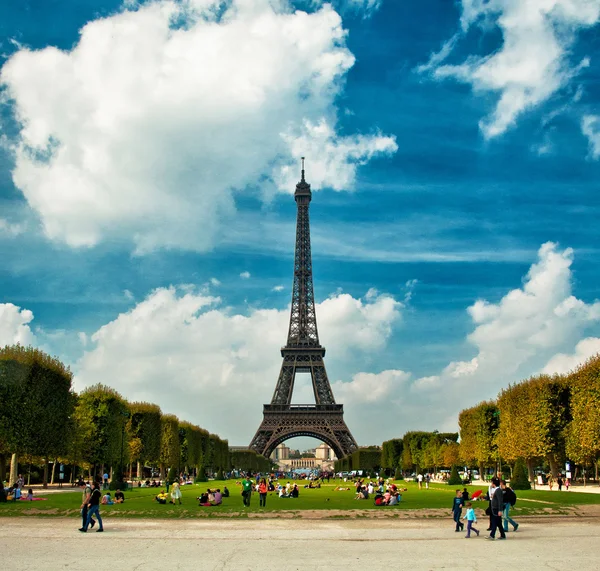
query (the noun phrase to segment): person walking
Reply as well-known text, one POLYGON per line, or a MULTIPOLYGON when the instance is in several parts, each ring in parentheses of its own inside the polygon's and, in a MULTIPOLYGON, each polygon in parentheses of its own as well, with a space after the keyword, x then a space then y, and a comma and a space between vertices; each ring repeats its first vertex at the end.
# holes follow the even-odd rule
POLYGON ((462 493, 460 490, 456 490, 455 498, 453 500, 452 511, 453 515, 453 519, 456 525, 455 528, 455 532, 458 532, 464 530, 464 524, 460 521, 461 519, 462 509, 463 505, 462 500, 462 493))
POLYGON ((505 541, 506 537, 502 522, 502 515, 504 506, 503 503, 503 491, 500 485, 498 478, 494 478, 493 481, 495 488, 491 502, 491 511, 492 525, 490 535, 485 538, 489 540, 494 540, 496 531, 498 529, 500 533, 500 539, 505 541))
POLYGON ((258 485, 259 498, 259 507, 266 507, 267 487, 266 481, 263 477, 258 485))
POLYGON ((249 475, 247 475, 245 480, 242 483, 242 491, 243 503, 244 507, 249 507, 251 499, 252 487, 253 485, 249 475))
POLYGON ((513 531, 517 531, 519 524, 510 518, 509 514, 511 509, 516 503, 517 498, 515 493, 509 485, 503 480, 501 483, 501 487, 503 491, 503 500, 504 504, 503 517, 503 528, 505 532, 508 532, 508 526, 509 522, 513 527, 513 531))
POLYGON ((418 474, 417 477, 418 485, 419 489, 422 489, 423 477, 423 475, 422 474, 418 474))
POLYGON ((478 537, 479 535, 479 530, 473 527, 473 524, 477 522, 476 515, 472 506, 471 502, 465 502, 465 506, 467 509, 466 515, 464 517, 467 521, 467 531, 466 538, 470 538, 471 531, 475 532, 478 537))
POLYGON ((429 489, 430 479, 430 475, 428 472, 425 476, 425 483, 426 489, 429 489))
POLYGON ((101 495, 100 487, 98 483, 94 483, 94 488, 90 496, 88 503, 89 508, 88 511, 86 524, 78 530, 82 532, 87 532, 88 527, 95 514, 99 524, 99 528, 96 532, 103 532, 103 524, 101 516, 100 517, 99 507, 101 499, 101 495))
MULTIPOLYGON (((82 489, 82 502, 81 506, 82 526, 83 529, 86 525, 87 519, 88 514, 89 506, 88 506, 92 491, 91 487, 87 484, 83 483, 81 487, 82 489)), ((90 524, 92 529, 96 522, 92 517, 90 524)))

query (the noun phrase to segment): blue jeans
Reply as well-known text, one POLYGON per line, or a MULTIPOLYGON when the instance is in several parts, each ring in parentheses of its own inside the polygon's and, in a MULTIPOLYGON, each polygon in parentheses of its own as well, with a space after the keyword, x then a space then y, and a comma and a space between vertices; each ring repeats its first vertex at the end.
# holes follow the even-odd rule
POLYGON ((103 529, 103 523, 100 514, 99 509, 99 505, 89 506, 87 520, 83 530, 87 530, 93 517, 95 514, 99 524, 99 529, 103 529))
POLYGON ((507 532, 508 530, 508 525, 509 523, 515 528, 519 525, 513 520, 509 516, 510 509, 511 507, 510 503, 506 503, 503 512, 503 521, 504 531, 507 532))

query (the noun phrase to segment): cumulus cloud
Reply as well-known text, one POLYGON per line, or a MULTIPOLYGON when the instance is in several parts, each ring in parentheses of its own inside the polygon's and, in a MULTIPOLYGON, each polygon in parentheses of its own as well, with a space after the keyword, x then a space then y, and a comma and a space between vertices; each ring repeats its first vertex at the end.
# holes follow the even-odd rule
POLYGON ((561 374, 567 373, 597 354, 600 353, 600 338, 596 337, 589 337, 577 343, 574 352, 570 354, 560 353, 551 358, 547 364, 542 370, 542 372, 551 375, 556 373, 561 374))
POLYGON ((246 271, 240 273, 240 278, 245 279, 249 279, 251 276, 250 272, 246 271))
POLYGON ((272 288, 273 293, 274 292, 280 292, 284 291, 285 287, 286 286, 281 285, 277 285, 272 288))
POLYGON ((463 35, 475 27, 481 27, 484 31, 497 28, 501 31, 503 40, 500 48, 490 54, 469 56, 462 64, 445 64, 461 34, 447 42, 439 53, 433 55, 428 64, 421 67, 420 71, 431 71, 434 78, 441 80, 450 78, 470 84, 476 93, 485 95, 493 94, 498 98, 494 111, 480 122, 480 128, 487 139, 500 135, 513 125, 521 114, 547 100, 558 91, 563 88, 579 73, 580 69, 589 65, 588 57, 575 62, 572 56, 572 48, 581 30, 595 26, 600 19, 600 2, 593 0, 462 0, 461 30, 463 35))
POLYGON ((24 224, 12 223, 7 220, 3 218, 0 218, 0 236, 5 236, 11 238, 13 238, 21 234, 26 230, 24 224))
POLYGON ((0 304, 0 347, 19 343, 22 345, 28 345, 34 343, 35 337, 30 327, 30 323, 34 320, 34 314, 29 310, 21 308, 11 303, 0 304))
MULTIPOLYGON (((91 336, 85 354, 78 363, 75 384, 78 390, 97 382, 105 382, 123 393, 127 398, 148 400, 160 404, 163 410, 175 413, 230 438, 234 443, 243 444, 249 441, 261 419, 262 403, 268 402, 276 383, 281 363, 279 351, 287 332, 290 308, 251 310, 248 315, 235 314, 222 307, 220 298, 182 288, 159 288, 133 308, 102 327, 91 336)), ((367 299, 356 299, 341 293, 316 305, 321 343, 334 343, 337 350, 369 353, 384 346, 391 333, 392 327, 400 318, 401 304, 383 294, 367 299)), ((349 383, 335 383, 334 390, 345 396, 359 392, 361 387, 377 387, 380 392, 399 380, 398 371, 385 374, 379 383, 367 375, 359 374, 349 383)), ((335 367, 335 358, 326 360, 328 371, 335 367)))
POLYGON ((293 190, 299 174, 284 176, 293 158, 300 156, 299 144, 307 143, 302 153, 314 162, 316 188, 337 185, 340 176, 345 188, 352 188, 356 167, 375 155, 394 151, 394 140, 379 134, 341 137, 336 134, 336 98, 342 90, 345 74, 354 64, 340 17, 327 2, 315 12, 293 11, 286 0, 232 0, 224 5, 218 0, 155 0, 101 19, 86 24, 71 52, 50 47, 40 50, 19 49, 2 67, 0 79, 22 129, 14 145, 15 167, 12 179, 41 219, 47 237, 74 246, 93 246, 107 237, 132 241, 139 254, 158 248, 210 249, 218 238, 225 222, 235 216, 235 194, 261 187, 266 196, 270 189, 293 190))
POLYGON ((441 428, 456 428, 457 414, 465 406, 496 397, 499 391, 510 382, 514 382, 538 372, 542 364, 547 362, 544 372, 559 372, 574 366, 576 359, 583 360, 592 354, 597 346, 597 339, 587 339, 578 344, 574 355, 559 354, 549 361, 550 357, 580 339, 587 328, 600 323, 600 301, 588 304, 572 295, 572 273, 573 251, 569 248, 561 250, 555 243, 546 243, 539 249, 537 262, 530 267, 522 287, 508 291, 497 304, 480 299, 466 309, 475 327, 466 339, 476 350, 477 355, 468 361, 453 361, 440 374, 418 379, 410 386, 415 399, 427 397, 427 401, 419 406, 411 399, 413 411, 406 406, 406 412, 420 427, 424 427, 422 418, 425 408, 441 420, 441 428))
POLYGON ((410 373, 399 370, 387 370, 380 373, 368 373, 362 372, 354 375, 350 382, 337 381, 331 385, 337 400, 348 405, 369 403, 379 401, 387 397, 395 391, 401 390, 411 376, 410 373))

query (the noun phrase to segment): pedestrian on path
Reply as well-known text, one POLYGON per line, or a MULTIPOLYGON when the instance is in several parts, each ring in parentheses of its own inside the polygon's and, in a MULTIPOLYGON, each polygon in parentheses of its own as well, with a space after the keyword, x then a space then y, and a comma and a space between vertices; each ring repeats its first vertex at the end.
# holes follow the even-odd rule
POLYGON ((496 531, 498 529, 500 533, 500 539, 505 541, 506 537, 502 524, 503 502, 503 491, 500 486, 500 482, 498 478, 494 478, 492 481, 495 487, 495 490, 491 499, 491 511, 492 525, 490 535, 485 538, 489 540, 494 540, 496 531))
POLYGON ((467 521, 467 531, 466 538, 470 538, 471 531, 475 532, 478 537, 479 535, 479 530, 473 527, 473 524, 477 522, 476 515, 472 506, 471 502, 465 502, 465 506, 467 509, 466 515, 464 517, 467 521))
POLYGON ((94 488, 91 494, 88 504, 88 512, 86 524, 78 530, 82 532, 86 532, 89 526, 95 514, 99 524, 99 528, 96 532, 103 532, 103 524, 101 516, 100 517, 99 507, 101 499, 101 495, 100 487, 98 483, 94 483, 94 488))
POLYGON ((462 500, 462 493, 460 490, 456 490, 456 494, 452 505, 453 519, 456 525, 455 532, 458 532, 464 530, 464 524, 460 521, 461 519, 462 509, 463 505, 462 500))
MULTIPOLYGON (((82 502, 81 506, 82 526, 83 529, 86 525, 87 519, 89 506, 88 505, 92 492, 91 487, 87 484, 83 483, 81 487, 82 489, 82 502)), ((92 517, 90 524, 93 529, 96 522, 92 517)))
POLYGON ((516 503, 517 498, 515 493, 506 482, 504 479, 501 483, 501 487, 503 491, 504 510, 503 511, 503 528, 505 532, 508 532, 508 524, 510 523, 513 527, 514 531, 517 531, 519 524, 512 519, 509 515, 511 507, 513 507, 516 503))

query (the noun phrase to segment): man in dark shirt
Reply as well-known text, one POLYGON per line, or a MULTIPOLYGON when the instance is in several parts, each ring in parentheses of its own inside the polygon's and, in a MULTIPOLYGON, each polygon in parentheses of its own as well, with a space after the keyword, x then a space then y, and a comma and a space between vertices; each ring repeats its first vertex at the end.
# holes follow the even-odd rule
POLYGON ((503 527, 502 517, 504 506, 503 495, 503 491, 500 485, 500 481, 498 478, 494 478, 492 482, 496 487, 491 500, 491 528, 490 535, 485 538, 494 540, 496 529, 498 529, 500 533, 500 539, 505 541, 506 537, 503 527))
POLYGON ((90 524, 93 515, 96 515, 99 524, 99 528, 96 532, 103 532, 103 523, 100 515, 99 508, 100 503, 101 499, 101 492, 99 488, 99 484, 96 482, 94 485, 93 490, 88 503, 88 515, 86 523, 79 531, 83 532, 87 532, 87 529, 90 524))
POLYGON ((123 492, 119 489, 117 489, 115 495, 115 503, 124 503, 124 499, 125 500, 123 492))
POLYGON ((245 508, 250 506, 252 490, 252 483, 249 474, 242 483, 242 490, 243 502, 245 508))

